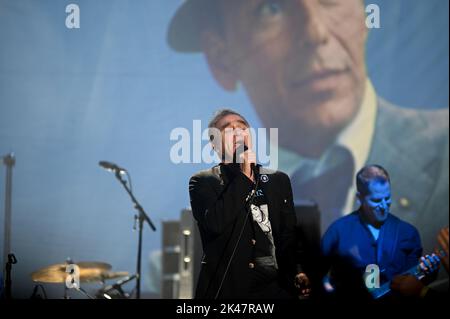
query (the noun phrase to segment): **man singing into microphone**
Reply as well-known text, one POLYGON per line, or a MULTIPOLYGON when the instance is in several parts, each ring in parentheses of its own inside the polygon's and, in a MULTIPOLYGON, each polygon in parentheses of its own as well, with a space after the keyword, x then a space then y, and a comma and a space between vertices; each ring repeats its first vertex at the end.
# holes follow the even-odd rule
POLYGON ((309 281, 306 274, 302 273, 299 262, 301 258, 297 246, 295 232, 296 218, 294 210, 290 180, 286 174, 265 169, 256 164, 256 155, 252 150, 252 145, 248 122, 239 114, 231 110, 219 110, 208 125, 212 146, 222 161, 219 165, 196 174, 190 179, 189 188, 192 210, 200 231, 204 254, 196 292, 196 298, 290 298, 295 296, 297 287, 302 295, 309 294, 309 281))

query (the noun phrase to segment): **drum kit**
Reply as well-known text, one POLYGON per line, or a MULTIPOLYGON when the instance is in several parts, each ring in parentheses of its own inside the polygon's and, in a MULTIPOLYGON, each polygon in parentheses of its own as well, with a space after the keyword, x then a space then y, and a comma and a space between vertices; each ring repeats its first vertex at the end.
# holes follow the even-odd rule
MULTIPOLYGON (((32 280, 36 283, 31 298, 42 298, 37 295, 38 288, 41 288, 45 299, 46 293, 43 284, 63 284, 64 288, 64 299, 69 299, 68 293, 69 289, 74 289, 90 299, 127 299, 133 297, 140 300, 141 275, 142 243, 144 224, 147 223, 152 230, 156 232, 156 228, 148 215, 133 194, 129 172, 125 169, 113 163, 105 161, 100 161, 99 165, 107 170, 115 173, 115 176, 123 186, 130 197, 134 208, 138 212, 134 215, 135 225, 134 229, 138 228, 139 233, 138 242, 136 269, 136 273, 130 276, 128 272, 121 271, 117 272, 111 271, 112 265, 102 262, 82 262, 74 263, 69 259, 64 263, 50 265, 33 272, 31 275, 32 280), (101 283, 102 287, 97 292, 94 297, 81 287, 81 283, 101 283), (135 288, 129 293, 125 292, 121 287, 132 280, 136 281, 135 288), (111 285, 106 285, 106 281, 115 279, 120 280, 111 285), (126 175, 129 180, 125 180, 121 175, 126 175)), ((9 237, 5 237, 5 242, 4 249, 8 262, 5 262, 5 282, 4 293, 6 299, 11 299, 11 268, 17 261, 14 254, 10 253, 9 237)), ((15 162, 13 154, 1 158, 11 171, 11 169, 15 162)), ((10 224, 5 216, 5 236, 9 234, 10 224)), ((10 211, 5 215, 10 217, 10 211)), ((8 170, 8 176, 12 174, 8 170)))
POLYGON ((51 265, 40 269, 32 273, 31 277, 34 282, 38 284, 64 284, 64 299, 69 299, 68 294, 68 289, 74 289, 91 299, 126 299, 130 298, 131 294, 125 292, 121 287, 126 283, 137 278, 136 274, 131 276, 125 271, 111 271, 112 267, 110 264, 102 262, 83 262, 73 263, 70 259, 64 263, 51 265), (81 283, 100 283, 102 286, 93 297, 81 287, 81 283), (111 285, 106 285, 106 281, 120 278, 120 280, 111 285))
POLYGON ((83 262, 73 263, 69 258, 66 263, 50 265, 36 271, 31 274, 32 280, 37 283, 34 290, 35 292, 39 286, 44 290, 41 283, 55 283, 64 284, 64 300, 69 298, 67 293, 69 289, 74 289, 91 299, 127 299, 133 297, 140 300, 141 276, 142 241, 143 235, 144 223, 147 223, 154 232, 156 228, 148 215, 135 197, 132 191, 131 179, 127 170, 113 163, 105 161, 100 161, 99 165, 105 169, 115 173, 114 175, 122 185, 130 197, 134 208, 138 212, 134 215, 135 223, 139 231, 138 242, 138 248, 136 269, 136 273, 130 276, 128 272, 113 272, 111 265, 103 262, 83 262), (88 293, 81 287, 81 283, 102 283, 102 288, 93 296, 88 293), (136 281, 135 287, 131 293, 126 293, 121 287, 132 280, 136 281), (106 286, 106 281, 121 278, 116 283, 106 286), (128 182, 121 176, 126 174, 128 182))

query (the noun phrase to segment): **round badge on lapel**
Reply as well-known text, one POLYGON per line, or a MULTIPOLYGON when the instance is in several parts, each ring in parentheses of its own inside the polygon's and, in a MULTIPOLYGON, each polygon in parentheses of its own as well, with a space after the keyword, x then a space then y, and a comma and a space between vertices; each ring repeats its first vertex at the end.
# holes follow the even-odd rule
POLYGON ((269 181, 269 179, 268 175, 264 174, 260 176, 260 180, 265 183, 269 181))

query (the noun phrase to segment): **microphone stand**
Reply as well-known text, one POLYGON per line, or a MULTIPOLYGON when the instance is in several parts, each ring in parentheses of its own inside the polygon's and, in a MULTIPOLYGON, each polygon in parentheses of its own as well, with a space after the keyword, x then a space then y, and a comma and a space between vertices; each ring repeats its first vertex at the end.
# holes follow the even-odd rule
POLYGON ((11 293, 12 284, 11 273, 12 265, 17 263, 17 260, 14 254, 8 254, 8 262, 6 263, 6 267, 5 286, 5 299, 11 299, 12 297, 12 291, 11 293))
POLYGON ((3 162, 6 167, 6 176, 5 199, 5 205, 4 228, 4 238, 3 257, 3 261, 2 265, 5 266, 6 275, 5 282, 5 299, 11 299, 11 286, 12 288, 11 272, 12 264, 15 264, 17 261, 15 256, 11 252, 11 224, 12 214, 11 210, 12 196, 12 170, 15 163, 15 158, 13 152, 2 157, 3 162))
POLYGON ((134 205, 134 207, 138 212, 135 218, 138 222, 138 233, 139 231, 138 240, 137 265, 136 268, 136 299, 140 299, 141 277, 141 269, 142 249, 142 245, 143 225, 145 220, 154 232, 156 228, 142 207, 137 200, 128 186, 125 180, 122 178, 120 169, 115 169, 115 175, 126 191, 129 195, 134 205))

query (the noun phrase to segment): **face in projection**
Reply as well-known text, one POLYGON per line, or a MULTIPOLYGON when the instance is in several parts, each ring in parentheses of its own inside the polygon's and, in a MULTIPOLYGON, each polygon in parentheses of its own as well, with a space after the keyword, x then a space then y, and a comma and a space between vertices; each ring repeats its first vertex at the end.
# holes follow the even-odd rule
POLYGON ((361 208, 364 215, 369 223, 376 227, 381 226, 386 220, 390 212, 390 207, 392 202, 391 195, 391 190, 390 183, 383 181, 374 180, 369 183, 367 190, 367 194, 358 194, 359 199, 361 203, 361 208))
POLYGON ((353 119, 359 109, 363 94, 366 75, 364 52, 366 33, 364 8, 361 0, 229 0, 221 2, 223 26, 221 32, 205 31, 202 37, 202 45, 211 69, 217 81, 227 90, 233 90, 238 82, 242 82, 260 117, 267 127, 278 127, 280 131, 280 144, 306 155, 320 155, 324 148, 334 140, 336 135, 353 119), (291 139, 292 133, 296 136, 308 136, 308 139, 291 139))

